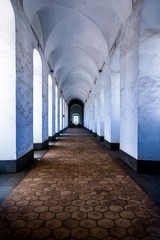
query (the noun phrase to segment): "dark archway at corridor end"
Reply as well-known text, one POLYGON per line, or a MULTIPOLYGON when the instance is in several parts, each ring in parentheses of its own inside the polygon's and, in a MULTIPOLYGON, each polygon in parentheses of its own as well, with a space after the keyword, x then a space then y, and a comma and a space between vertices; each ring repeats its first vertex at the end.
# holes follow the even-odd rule
POLYGON ((69 126, 79 125, 77 126, 79 126, 83 125, 84 121, 84 106, 83 102, 77 99, 73 99, 75 100, 71 100, 69 104, 68 118, 69 126))

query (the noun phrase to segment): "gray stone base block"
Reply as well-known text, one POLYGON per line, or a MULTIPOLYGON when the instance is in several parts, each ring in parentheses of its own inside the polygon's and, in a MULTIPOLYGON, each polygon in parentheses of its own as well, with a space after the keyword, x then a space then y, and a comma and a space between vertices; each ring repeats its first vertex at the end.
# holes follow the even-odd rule
POLYGON ((95 137, 97 137, 97 133, 92 132, 92 136, 95 137))
POLYGON ((61 136, 60 135, 59 131, 58 133, 55 134, 55 137, 61 136))
POLYGON ((56 139, 56 135, 52 136, 51 135, 48 139, 48 141, 55 141, 56 139))
POLYGON ((120 144, 118 143, 111 143, 106 140, 104 140, 104 146, 113 151, 119 151, 119 148, 120 144))
POLYGON ((8 173, 14 173, 19 171, 23 169, 29 162, 33 160, 34 156, 34 150, 31 150, 31 151, 27 153, 18 159, 16 160, 1 160, 0 163, 0 172, 1 174, 8 173))
POLYGON ((34 150, 43 150, 47 148, 48 148, 48 140, 47 140, 42 143, 34 143, 34 150))
POLYGON ((134 158, 128 154, 124 152, 121 150, 119 151, 120 155, 120 158, 128 165, 134 170, 139 173, 160 173, 160 159, 159 161, 143 160, 138 160, 134 158))
POLYGON ((98 141, 103 142, 104 142, 104 136, 101 136, 97 135, 97 137, 98 141))

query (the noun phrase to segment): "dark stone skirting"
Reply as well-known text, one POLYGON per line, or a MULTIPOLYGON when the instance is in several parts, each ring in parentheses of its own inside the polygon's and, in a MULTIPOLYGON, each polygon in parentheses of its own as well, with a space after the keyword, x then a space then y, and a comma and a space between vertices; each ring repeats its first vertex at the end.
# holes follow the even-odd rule
POLYGON ((42 143, 34 143, 34 150, 43 150, 47 148, 48 148, 48 140, 47 140, 42 143))
POLYGON ((97 137, 97 133, 92 132, 92 136, 95 137, 97 137))
POLYGON ((61 136, 60 135, 59 131, 58 133, 55 134, 55 137, 61 136))
POLYGON ((97 137, 98 141, 103 142, 104 142, 104 136, 101 136, 97 135, 97 137))
POLYGON ((134 170, 139 173, 160 173, 160 161, 142 160, 138 160, 126 153, 121 150, 119 151, 120 157, 121 159, 134 170))
POLYGON ((111 150, 115 151, 119 151, 119 148, 120 144, 118 143, 111 143, 106 140, 104 140, 104 146, 111 150))
POLYGON ((56 139, 56 135, 52 136, 51 135, 48 139, 48 141, 55 141, 56 139))
POLYGON ((0 161, 0 171, 1 175, 3 173, 13 173, 17 172, 21 170, 32 160, 33 160, 34 156, 34 150, 31 150, 31 151, 27 153, 21 157, 16 160, 4 160, 0 161))

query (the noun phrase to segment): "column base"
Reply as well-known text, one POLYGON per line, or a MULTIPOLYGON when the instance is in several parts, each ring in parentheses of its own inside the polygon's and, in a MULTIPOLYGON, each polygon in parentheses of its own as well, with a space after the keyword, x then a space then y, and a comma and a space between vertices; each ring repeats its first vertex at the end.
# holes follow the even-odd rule
POLYGON ((48 140, 47 140, 42 143, 34 143, 34 150, 43 150, 47 148, 48 148, 48 140))
POLYGON ((142 160, 138 160, 126 153, 121 150, 119 151, 120 157, 121 159, 135 171, 139 173, 160 173, 160 161, 142 160))
POLYGON ((97 137, 98 141, 103 142, 104 142, 104 136, 101 136, 97 135, 97 137))
POLYGON ((27 153, 21 157, 16 160, 0 160, 0 172, 1 174, 8 173, 13 173, 17 172, 21 170, 32 160, 33 160, 34 156, 34 150, 31 150, 31 151, 27 153))
POLYGON ((89 130, 89 133, 92 134, 92 130, 89 130))
POLYGON ((104 146, 113 151, 119 151, 119 148, 120 144, 118 143, 111 143, 106 140, 104 140, 104 146))

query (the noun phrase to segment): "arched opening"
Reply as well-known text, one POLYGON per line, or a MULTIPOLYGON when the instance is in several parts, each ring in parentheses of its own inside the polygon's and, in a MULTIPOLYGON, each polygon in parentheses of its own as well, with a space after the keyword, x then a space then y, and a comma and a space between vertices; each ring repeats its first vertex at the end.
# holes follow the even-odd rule
MULTIPOLYGON (((7 171, 10 166, 5 164, 5 160, 10 160, 10 159, 14 160, 17 158, 16 149, 16 46, 15 21, 15 17, 12 5, 11 6, 11 1, 7 0, 1 0, 0 17, 0 31, 1 35, 0 40, 0 110, 1 114, 0 123, 0 144, 1 148, 0 155, 0 160, 4 161, 1 163, 0 172, 7 171), (9 151, 7 149, 9 145, 9 151)), ((11 171, 14 169, 10 169, 11 171)))
POLYGON ((36 49, 34 49, 33 56, 33 140, 34 144, 42 143, 42 64, 41 57, 39 53, 36 49))
POLYGON ((53 121, 52 108, 53 101, 52 94, 53 96, 52 89, 52 79, 50 75, 48 77, 48 136, 51 137, 52 137, 52 132, 53 124, 52 126, 53 121))
POLYGON ((63 130, 65 127, 65 101, 63 97, 63 130))
POLYGON ((83 125, 83 103, 81 101, 77 100, 72 100, 69 104, 69 117, 68 115, 69 119, 69 126, 73 125, 71 124, 78 125, 83 125))
POLYGON ((64 130, 63 129, 63 98, 64 97, 60 96, 60 131, 64 130))
POLYGON ((55 88, 55 132, 58 133, 58 88, 56 83, 55 88))
POLYGON ((72 116, 72 124, 77 125, 80 123, 80 115, 78 113, 74 113, 72 116))

